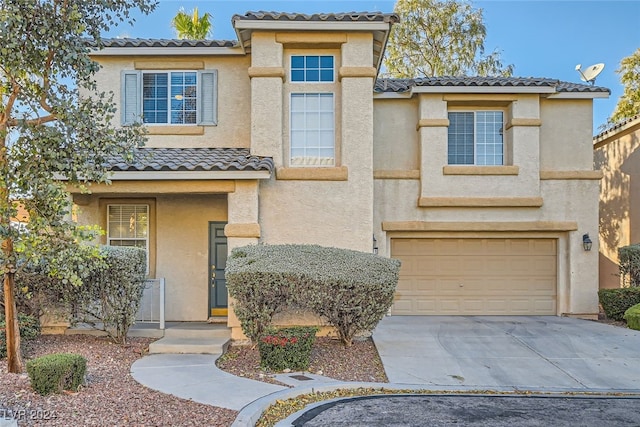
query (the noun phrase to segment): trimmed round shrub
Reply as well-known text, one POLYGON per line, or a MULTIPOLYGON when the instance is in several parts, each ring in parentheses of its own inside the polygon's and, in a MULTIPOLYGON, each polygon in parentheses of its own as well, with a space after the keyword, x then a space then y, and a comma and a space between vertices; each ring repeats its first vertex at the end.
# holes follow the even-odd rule
POLYGON ((636 330, 640 330, 640 303, 629 308, 624 314, 624 318, 626 321, 629 328, 636 330))
POLYGON ((277 313, 292 307, 308 309, 325 318, 328 323, 335 327, 342 342, 349 346, 357 333, 372 330, 387 312, 392 303, 398 281, 400 264, 398 260, 381 257, 373 254, 344 249, 324 247, 313 245, 259 245, 241 247, 233 250, 228 260, 225 272, 229 293, 236 300, 234 310, 240 321, 245 335, 256 342, 277 313))
POLYGON ((84 382, 86 371, 86 359, 81 355, 66 353, 53 354, 40 357, 27 362, 26 368, 30 379, 32 388, 41 395, 47 395, 53 393, 59 393, 64 390, 77 391, 84 382))
POLYGON ((598 291, 599 301, 607 317, 608 318, 614 320, 623 320, 624 312, 636 304, 640 304, 640 287, 632 287, 630 288, 602 289, 598 291))

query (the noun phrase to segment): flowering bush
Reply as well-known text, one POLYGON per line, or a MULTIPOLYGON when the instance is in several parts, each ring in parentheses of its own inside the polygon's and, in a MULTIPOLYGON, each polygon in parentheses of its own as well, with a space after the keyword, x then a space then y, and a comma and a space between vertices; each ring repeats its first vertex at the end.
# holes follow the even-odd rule
POLYGON ((310 355, 318 328, 314 327, 291 327, 280 329, 268 328, 258 340, 258 346, 260 354, 262 367, 276 371, 281 371, 287 368, 298 371, 307 369, 310 363, 310 355))

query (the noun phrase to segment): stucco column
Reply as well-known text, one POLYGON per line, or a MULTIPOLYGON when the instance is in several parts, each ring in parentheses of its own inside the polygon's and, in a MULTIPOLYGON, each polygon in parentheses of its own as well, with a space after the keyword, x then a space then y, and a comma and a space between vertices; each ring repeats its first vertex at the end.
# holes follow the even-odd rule
MULTIPOLYGON (((225 234, 227 238, 228 253, 230 254, 233 249, 238 247, 257 244, 260 238, 259 209, 259 180, 238 180, 236 183, 235 192, 229 193, 227 201, 228 207, 228 223, 225 227, 225 234)), ((240 328, 240 323, 234 312, 233 307, 234 302, 232 298, 229 298, 229 307, 227 324, 232 330, 232 339, 245 339, 240 328)))
POLYGON ((274 33, 254 32, 252 36, 252 61, 249 73, 251 80, 251 152, 255 155, 273 157, 276 166, 281 166, 283 161, 282 147, 283 117, 283 81, 285 74, 283 63, 283 45, 276 42, 274 33))
POLYGON ((437 176, 440 177, 443 165, 447 165, 447 143, 449 122, 448 118, 447 103, 443 100, 441 95, 420 94, 418 111, 419 115, 416 129, 419 134, 420 172, 420 195, 415 195, 421 197, 427 197, 432 195, 429 190, 433 191, 435 189, 430 184, 437 176))
POLYGON ((350 237, 350 247, 365 252, 370 252, 372 248, 373 224, 373 98, 373 83, 377 72, 373 66, 372 45, 372 34, 349 34, 347 40, 341 47, 341 65, 338 75, 340 83, 341 117, 340 154, 341 164, 347 166, 349 175, 347 183, 350 196, 343 202, 349 218, 353 221, 352 228, 354 232, 350 237))

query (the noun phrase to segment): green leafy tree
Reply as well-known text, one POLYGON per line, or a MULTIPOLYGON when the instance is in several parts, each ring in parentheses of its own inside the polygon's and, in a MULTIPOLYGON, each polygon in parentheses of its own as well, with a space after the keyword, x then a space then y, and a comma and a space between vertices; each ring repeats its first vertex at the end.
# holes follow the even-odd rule
POLYGON ((484 43, 486 32, 481 9, 474 9, 469 2, 456 0, 398 0, 393 11, 400 16, 400 23, 393 26, 389 40, 384 65, 391 76, 402 78, 410 78, 422 76, 510 76, 513 72, 513 65, 503 66, 499 51, 496 50, 489 54, 485 54, 484 43))
POLYGON ((640 47, 632 54, 622 59, 620 67, 616 72, 620 75, 620 80, 624 87, 624 90, 609 121, 612 124, 623 120, 628 119, 640 114, 640 47))
POLYGON ((206 39, 212 32, 211 14, 205 13, 201 16, 199 16, 197 6, 190 15, 185 12, 183 8, 180 9, 172 20, 171 25, 175 30, 178 38, 182 39, 199 40, 206 39))
POLYGON ((115 128, 111 122, 116 111, 111 94, 98 92, 92 75, 100 68, 89 56, 91 45, 98 49, 101 44, 100 34, 119 22, 131 22, 130 9, 137 8, 143 13, 149 13, 156 5, 149 0, 2 0, 0 4, 0 239, 2 246, 0 265, 2 269, 9 372, 17 373, 23 371, 15 301, 15 274, 22 266, 30 264, 45 266, 46 274, 79 284, 82 278, 77 269, 69 267, 69 258, 80 252, 73 249, 89 235, 69 221, 69 201, 66 185, 83 185, 90 181, 104 182, 109 177, 104 165, 108 156, 128 154, 145 139, 142 127, 115 128), (16 200, 21 200, 30 216, 26 231, 10 225, 16 213, 16 200))

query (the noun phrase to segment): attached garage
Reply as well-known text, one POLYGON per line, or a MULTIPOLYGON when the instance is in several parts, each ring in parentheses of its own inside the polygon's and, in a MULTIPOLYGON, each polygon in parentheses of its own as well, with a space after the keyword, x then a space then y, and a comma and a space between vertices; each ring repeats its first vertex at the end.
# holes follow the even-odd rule
POLYGON ((440 239, 418 238, 391 238, 391 256, 402 261, 400 277, 392 311, 396 315, 556 315, 557 277, 557 240, 537 238, 444 238, 440 239))

